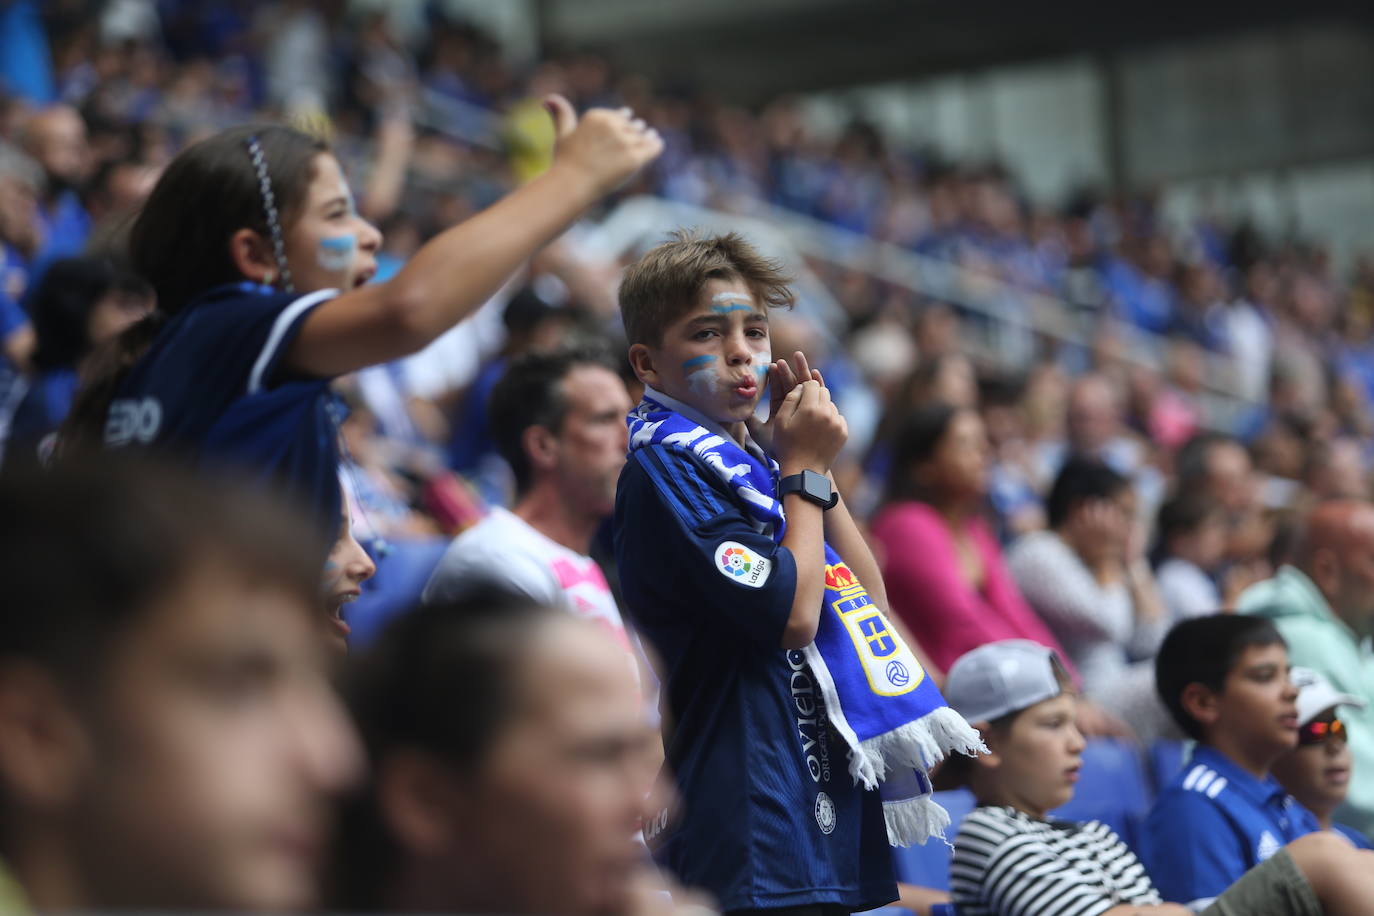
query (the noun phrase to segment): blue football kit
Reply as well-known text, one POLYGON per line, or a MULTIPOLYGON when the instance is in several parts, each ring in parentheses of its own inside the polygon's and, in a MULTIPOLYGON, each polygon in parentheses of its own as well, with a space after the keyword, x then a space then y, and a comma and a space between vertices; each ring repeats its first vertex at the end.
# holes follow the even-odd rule
POLYGON ((1291 841, 1321 829, 1314 816, 1287 794, 1273 776, 1259 780, 1216 750, 1200 744, 1189 763, 1160 794, 1149 815, 1144 832, 1142 858, 1152 879, 1166 900, 1185 902, 1218 896, 1247 871, 1262 862, 1291 841))
POLYGON ((687 885, 709 889, 725 911, 825 904, 856 911, 882 905, 897 897, 880 796, 855 785, 849 774, 844 740, 829 726, 819 690, 801 652, 780 648, 797 584, 793 556, 756 525, 716 473, 688 449, 661 444, 637 448, 628 458, 617 492, 614 535, 617 566, 629 618, 658 653, 657 673, 663 685, 666 760, 681 795, 678 811, 662 812, 645 830, 654 855, 687 885))
POLYGON ((327 379, 294 375, 282 371, 281 361, 313 308, 339 294, 333 288, 306 294, 289 293, 250 283, 223 285, 201 296, 169 320, 148 351, 121 383, 108 413, 103 439, 108 447, 149 448, 178 455, 202 466, 235 469, 278 486, 329 533, 337 529, 341 508, 336 404, 327 379))

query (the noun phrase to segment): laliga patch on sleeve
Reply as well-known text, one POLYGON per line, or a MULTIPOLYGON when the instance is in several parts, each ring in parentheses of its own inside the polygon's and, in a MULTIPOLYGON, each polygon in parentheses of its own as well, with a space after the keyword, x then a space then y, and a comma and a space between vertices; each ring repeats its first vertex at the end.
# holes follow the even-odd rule
POLYGON ((716 569, 726 578, 748 587, 759 588, 765 584, 771 572, 771 562, 751 548, 734 541, 724 541, 715 550, 716 569))

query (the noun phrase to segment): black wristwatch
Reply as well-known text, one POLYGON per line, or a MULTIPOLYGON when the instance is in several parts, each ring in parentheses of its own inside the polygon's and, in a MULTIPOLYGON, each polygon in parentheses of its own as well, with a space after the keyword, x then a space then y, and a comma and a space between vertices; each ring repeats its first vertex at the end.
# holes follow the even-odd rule
POLYGON ((797 493, 803 498, 827 510, 832 508, 838 503, 839 495, 833 488, 827 476, 808 469, 799 473, 782 478, 779 483, 779 499, 791 493, 797 493))

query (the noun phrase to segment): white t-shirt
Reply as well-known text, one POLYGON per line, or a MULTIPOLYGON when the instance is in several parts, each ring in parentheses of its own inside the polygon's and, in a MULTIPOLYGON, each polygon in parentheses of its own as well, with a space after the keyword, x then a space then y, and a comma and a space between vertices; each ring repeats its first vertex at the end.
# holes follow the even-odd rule
POLYGON ((564 606, 575 615, 601 623, 628 652, 634 653, 620 612, 601 569, 594 560, 553 541, 508 510, 495 507, 487 517, 451 542, 421 595, 424 602, 453 600, 481 584, 509 588, 544 603, 564 606))

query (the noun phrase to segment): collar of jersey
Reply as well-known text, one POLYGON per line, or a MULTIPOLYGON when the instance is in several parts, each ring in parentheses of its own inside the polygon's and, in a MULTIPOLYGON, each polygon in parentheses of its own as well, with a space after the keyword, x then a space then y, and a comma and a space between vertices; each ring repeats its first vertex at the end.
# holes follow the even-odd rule
POLYGON ((1184 774, 1195 765, 1202 764, 1215 771, 1227 780, 1227 790, 1235 789, 1256 804, 1263 806, 1282 805, 1286 793, 1273 775, 1269 775, 1263 780, 1259 780, 1216 749, 1201 744, 1196 747, 1184 774))
MULTIPOLYGON (((653 388, 645 386, 645 396, 667 408, 686 417, 709 431, 730 441, 734 441, 733 435, 720 424, 694 408, 653 388)), ((768 461, 761 447, 757 445, 746 431, 743 448, 767 466, 768 461)))

